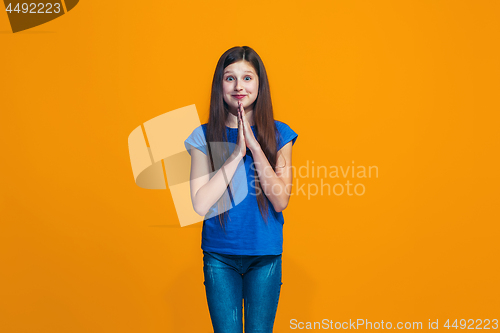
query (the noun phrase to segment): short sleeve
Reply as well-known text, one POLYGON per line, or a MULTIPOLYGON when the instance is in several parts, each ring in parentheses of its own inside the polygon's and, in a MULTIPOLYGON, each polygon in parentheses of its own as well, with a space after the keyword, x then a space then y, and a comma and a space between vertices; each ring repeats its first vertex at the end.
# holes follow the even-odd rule
POLYGON ((278 121, 276 121, 276 126, 279 133, 279 138, 277 144, 278 148, 277 151, 278 151, 289 142, 292 141, 292 145, 294 144, 298 136, 298 134, 294 131, 286 124, 282 122, 278 121))
POLYGON ((185 147, 189 154, 191 154, 191 147, 196 148, 201 151, 206 155, 207 153, 206 145, 207 146, 205 135, 202 127, 200 124, 200 126, 196 128, 184 142, 185 147))

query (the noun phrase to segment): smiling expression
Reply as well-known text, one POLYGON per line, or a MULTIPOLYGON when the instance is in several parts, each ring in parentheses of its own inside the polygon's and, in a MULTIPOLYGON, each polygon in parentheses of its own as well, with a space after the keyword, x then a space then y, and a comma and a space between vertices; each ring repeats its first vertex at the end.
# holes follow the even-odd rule
POLYGON ((252 65, 246 61, 242 60, 229 65, 224 69, 223 80, 222 84, 224 100, 227 104, 230 112, 237 115, 238 101, 241 101, 246 112, 253 111, 254 102, 257 99, 259 86, 258 77, 252 65))

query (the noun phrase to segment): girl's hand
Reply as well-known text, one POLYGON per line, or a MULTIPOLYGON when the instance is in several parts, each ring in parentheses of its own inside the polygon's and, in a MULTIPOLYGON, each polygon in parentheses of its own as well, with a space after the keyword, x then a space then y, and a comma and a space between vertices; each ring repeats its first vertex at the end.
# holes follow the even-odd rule
POLYGON ((245 117, 245 111, 240 101, 238 101, 239 108, 238 109, 238 116, 242 124, 244 137, 246 143, 246 147, 248 147, 251 151, 255 151, 255 150, 260 148, 260 144, 259 143, 255 137, 251 128, 251 127, 245 117))
POLYGON ((246 155, 246 144, 244 135, 243 124, 239 115, 239 110, 238 112, 238 131, 236 147, 234 151, 235 154, 239 155, 243 156, 242 157, 246 155))

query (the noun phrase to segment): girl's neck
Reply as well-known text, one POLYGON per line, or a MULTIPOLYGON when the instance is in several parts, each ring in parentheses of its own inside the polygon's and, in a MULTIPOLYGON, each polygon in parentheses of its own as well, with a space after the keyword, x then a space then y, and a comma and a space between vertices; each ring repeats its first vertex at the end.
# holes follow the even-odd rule
MULTIPOLYGON (((232 128, 238 128, 238 120, 237 116, 230 112, 229 111, 226 121, 226 126, 232 128)), ((253 109, 252 111, 246 111, 245 121, 246 120, 252 127, 254 124, 253 113, 253 109)))

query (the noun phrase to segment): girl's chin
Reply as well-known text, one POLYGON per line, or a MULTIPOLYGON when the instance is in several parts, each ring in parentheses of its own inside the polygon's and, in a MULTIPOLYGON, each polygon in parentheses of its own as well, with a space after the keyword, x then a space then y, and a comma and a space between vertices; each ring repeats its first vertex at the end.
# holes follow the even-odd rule
MULTIPOLYGON (((230 101, 230 103, 226 103, 228 102, 224 101, 225 107, 230 106, 234 108, 238 108, 238 102, 240 101, 236 100, 232 100, 234 101, 230 101)), ((243 107, 246 107, 247 105, 247 103, 243 102, 243 107)))
MULTIPOLYGON (((228 104, 226 101, 224 101, 225 107, 229 109, 231 113, 237 115, 238 105, 238 101, 236 101, 233 103, 228 104)), ((248 105, 248 103, 244 102, 243 103, 243 107, 248 113, 248 110, 247 109, 254 105, 248 105)))

